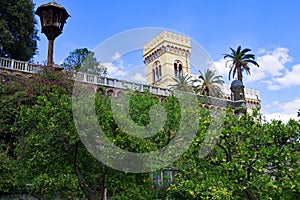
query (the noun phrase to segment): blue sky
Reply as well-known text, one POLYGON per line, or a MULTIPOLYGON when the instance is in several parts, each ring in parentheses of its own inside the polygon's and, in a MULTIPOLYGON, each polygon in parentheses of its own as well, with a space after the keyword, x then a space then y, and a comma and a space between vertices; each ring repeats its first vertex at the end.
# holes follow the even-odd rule
MULTIPOLYGON (((252 76, 245 76, 244 86, 252 88, 259 89, 262 102, 262 114, 269 119, 275 118, 286 121, 290 118, 297 118, 297 111, 300 107, 300 22, 300 1, 294 0, 279 1, 263 0, 253 0, 249 1, 231 0, 222 1, 212 0, 181 0, 154 0, 150 1, 134 0, 123 1, 119 0, 102 1, 98 0, 77 1, 65 0, 56 1, 65 7, 72 17, 67 20, 63 33, 55 40, 54 53, 54 61, 59 64, 73 49, 86 47, 93 50, 102 42, 116 34, 132 29, 147 27, 159 27, 177 31, 190 37, 201 45, 206 51, 214 62, 217 69, 228 84, 228 74, 222 54, 230 52, 229 47, 235 48, 240 45, 244 48, 251 48, 261 68, 252 67, 252 76)), ((118 68, 111 72, 122 76, 122 68, 142 64, 142 57, 133 53, 128 60, 137 60, 136 63, 130 63, 118 58, 115 64, 118 68)), ((39 53, 34 60, 41 62, 47 58, 47 38, 39 32, 40 40, 38 44, 39 53)), ((49 1, 32 0, 38 6, 49 1)))

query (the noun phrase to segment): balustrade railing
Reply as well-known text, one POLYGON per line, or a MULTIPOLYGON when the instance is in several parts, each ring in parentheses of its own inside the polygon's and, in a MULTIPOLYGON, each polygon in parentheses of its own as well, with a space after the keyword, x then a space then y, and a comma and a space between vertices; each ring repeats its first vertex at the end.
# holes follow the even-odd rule
MULTIPOLYGON (((143 84, 136 83, 123 80, 115 79, 116 78, 101 77, 96 75, 85 73, 77 72, 79 73, 75 73, 74 78, 77 81, 93 84, 116 88, 125 89, 136 90, 140 92, 145 92, 143 91, 148 90, 154 94, 163 96, 167 96, 171 93, 168 89, 151 86, 143 84)), ((37 73, 41 70, 43 66, 41 65, 31 63, 12 59, 4 58, 0 57, 0 68, 2 68, 14 71, 18 71, 26 73, 37 73)))
POLYGON ((140 92, 144 92, 148 90, 154 94, 163 96, 167 96, 171 93, 168 89, 151 86, 143 84, 136 83, 118 79, 106 77, 100 77, 96 75, 88 74, 79 72, 74 75, 75 80, 87 83, 95 84, 104 86, 122 89, 136 90, 140 92))
POLYGON ((12 59, 4 58, 0 57, 0 68, 4 68, 10 70, 19 71, 29 73, 36 73, 41 69, 41 65, 31 63, 23 61, 20 61, 12 59))

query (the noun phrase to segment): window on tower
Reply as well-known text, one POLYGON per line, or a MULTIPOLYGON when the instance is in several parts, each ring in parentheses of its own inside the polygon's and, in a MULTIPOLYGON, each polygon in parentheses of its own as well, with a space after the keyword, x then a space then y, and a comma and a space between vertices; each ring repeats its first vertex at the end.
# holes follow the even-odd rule
POLYGON ((162 78, 162 72, 161 65, 160 61, 155 61, 157 62, 154 62, 152 70, 153 79, 153 83, 155 83, 161 80, 162 78))
POLYGON ((155 69, 152 70, 153 82, 154 84, 156 81, 155 70, 155 69))
POLYGON ((183 76, 182 65, 182 63, 181 62, 177 60, 176 62, 175 60, 174 67, 175 78, 178 78, 183 76))

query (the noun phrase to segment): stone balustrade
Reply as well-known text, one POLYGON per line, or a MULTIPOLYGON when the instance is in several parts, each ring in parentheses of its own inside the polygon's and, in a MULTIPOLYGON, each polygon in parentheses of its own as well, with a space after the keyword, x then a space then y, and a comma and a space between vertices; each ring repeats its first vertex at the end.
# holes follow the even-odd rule
POLYGON ((115 79, 116 78, 101 77, 96 75, 78 72, 74 75, 74 79, 81 82, 99 85, 107 87, 122 89, 126 90, 127 89, 132 90, 136 90, 140 92, 143 92, 147 90, 156 95, 164 96, 168 96, 170 93, 169 89, 151 86, 143 84, 136 83, 123 80, 115 79))
POLYGON ((0 68, 2 68, 10 70, 23 72, 28 73, 36 73, 41 69, 41 65, 31 63, 23 61, 20 61, 12 59, 4 58, 0 57, 0 68))
MULTIPOLYGON (((74 74, 74 80, 79 81, 86 83, 94 84, 103 86, 108 87, 123 89, 138 90, 139 92, 143 92, 147 90, 151 92, 156 95, 164 96, 168 96, 170 94, 169 90, 165 88, 161 88, 138 83, 130 82, 113 78, 103 77, 91 74, 78 72, 74 74)), ((38 72, 43 69, 43 65, 34 64, 27 62, 15 60, 14 59, 2 58, 0 56, 0 68, 5 69, 12 71, 19 71, 25 73, 33 74, 38 72)))

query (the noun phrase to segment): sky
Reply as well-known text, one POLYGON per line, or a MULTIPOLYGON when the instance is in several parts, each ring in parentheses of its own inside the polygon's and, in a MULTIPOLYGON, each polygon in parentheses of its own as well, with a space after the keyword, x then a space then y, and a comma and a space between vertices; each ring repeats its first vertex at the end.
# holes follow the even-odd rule
MULTIPOLYGON (((261 112, 268 121, 272 119, 279 119, 285 122, 292 118, 298 119, 297 112, 300 108, 300 1, 296 0, 275 1, 271 0, 253 0, 249 1, 231 0, 154 0, 150 1, 138 0, 111 0, 107 1, 97 0, 76 1, 72 0, 58 0, 56 2, 65 7, 71 16, 67 21, 62 34, 55 40, 54 49, 54 63, 60 63, 74 50, 80 48, 87 48, 91 50, 102 48, 117 36, 127 31, 139 29, 149 30, 146 27, 160 27, 156 30, 171 30, 188 36, 203 48, 214 64, 219 73, 223 76, 225 82, 230 83, 228 76, 229 69, 224 67, 226 62, 223 58, 223 53, 230 53, 229 47, 235 49, 240 45, 244 48, 250 48, 252 53, 256 55, 256 60, 261 67, 251 66, 251 75, 244 75, 244 86, 260 90, 261 105, 261 112)), ((144 65, 141 50, 134 49, 122 57, 122 50, 118 50, 122 44, 122 40, 113 40, 119 44, 112 44, 117 48, 108 47, 114 54, 110 57, 113 61, 109 67, 109 75, 117 77, 126 75, 126 69, 144 65)), ((34 58, 36 63, 46 61, 47 53, 47 39, 40 31, 40 26, 38 22, 37 28, 39 32, 38 53, 34 58)), ((35 8, 50 1, 34 0, 35 8)), ((140 37, 155 36, 155 30, 148 35, 138 36, 134 37, 138 41, 140 37)), ((135 79, 143 79, 139 74, 135 74, 135 79)), ((138 44, 126 48, 135 48, 138 44)), ((99 60, 106 64, 108 61, 99 60)))

